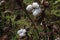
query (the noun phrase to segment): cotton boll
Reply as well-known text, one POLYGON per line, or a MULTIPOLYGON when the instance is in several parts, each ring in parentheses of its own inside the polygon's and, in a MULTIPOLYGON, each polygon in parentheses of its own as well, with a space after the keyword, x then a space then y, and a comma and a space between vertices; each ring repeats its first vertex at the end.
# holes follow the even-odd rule
POLYGON ((17 34, 21 37, 25 36, 27 31, 25 30, 27 29, 22 29, 18 30, 17 34))
POLYGON ((18 35, 21 37, 23 37, 27 35, 23 33, 22 33, 18 35))
POLYGON ((20 29, 22 30, 18 30, 17 34, 24 33, 28 32, 25 30, 27 29, 20 29))
POLYGON ((27 11, 31 11, 33 9, 32 5, 28 5, 26 8, 27 11))
POLYGON ((31 5, 35 8, 39 8, 39 4, 36 2, 35 2, 31 5))
POLYGON ((25 28, 23 31, 23 33, 26 33, 27 32, 25 28))
POLYGON ((18 30, 17 34, 18 34, 22 33, 23 29, 19 30, 18 30))
POLYGON ((41 8, 37 8, 39 9, 35 9, 33 13, 34 16, 36 16, 41 12, 41 8))
POLYGON ((17 33, 18 35, 20 33, 20 29, 17 33))

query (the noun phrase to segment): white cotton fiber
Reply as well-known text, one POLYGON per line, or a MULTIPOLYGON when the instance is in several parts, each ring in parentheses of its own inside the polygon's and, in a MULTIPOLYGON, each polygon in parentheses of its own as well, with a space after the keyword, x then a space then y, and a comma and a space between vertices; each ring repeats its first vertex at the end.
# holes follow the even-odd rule
POLYGON ((33 9, 32 5, 28 5, 26 8, 27 11, 31 11, 33 9))
POLYGON ((36 16, 41 12, 41 8, 37 8, 39 9, 35 9, 33 12, 33 15, 36 16))
POLYGON ((35 2, 32 4, 33 8, 39 8, 39 4, 36 2, 35 2))

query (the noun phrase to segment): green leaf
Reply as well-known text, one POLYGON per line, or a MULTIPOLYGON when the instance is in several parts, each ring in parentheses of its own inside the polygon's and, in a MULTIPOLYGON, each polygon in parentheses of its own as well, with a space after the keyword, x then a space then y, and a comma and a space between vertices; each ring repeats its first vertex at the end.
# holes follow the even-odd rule
POLYGON ((60 2, 60 0, 56 0, 59 2, 60 2))

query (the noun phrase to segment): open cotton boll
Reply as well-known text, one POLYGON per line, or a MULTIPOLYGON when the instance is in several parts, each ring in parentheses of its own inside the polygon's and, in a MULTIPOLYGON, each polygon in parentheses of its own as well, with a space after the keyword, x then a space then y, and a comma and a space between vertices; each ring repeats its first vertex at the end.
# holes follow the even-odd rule
POLYGON ((23 33, 26 33, 27 32, 26 29, 23 29, 23 33))
POLYGON ((18 30, 17 34, 24 33, 28 32, 25 30, 27 29, 20 29, 22 30, 18 30))
POLYGON ((19 30, 18 30, 17 34, 18 34, 22 33, 23 29, 19 30))
POLYGON ((33 9, 32 5, 28 5, 26 8, 27 11, 31 11, 33 9))
POLYGON ((19 34, 20 37, 23 37, 27 35, 24 33, 19 34))
POLYGON ((32 4, 33 8, 39 8, 39 4, 36 2, 35 2, 32 4))
POLYGON ((39 9, 35 9, 33 12, 33 15, 36 16, 41 12, 41 8, 37 8, 39 9))
POLYGON ((18 30, 17 34, 21 37, 25 36, 27 31, 25 30, 27 29, 20 29, 22 30, 18 30))

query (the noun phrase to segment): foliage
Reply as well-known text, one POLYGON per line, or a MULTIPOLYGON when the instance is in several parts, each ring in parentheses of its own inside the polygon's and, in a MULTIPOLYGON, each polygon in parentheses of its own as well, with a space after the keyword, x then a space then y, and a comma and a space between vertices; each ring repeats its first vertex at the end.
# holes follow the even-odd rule
MULTIPOLYGON (((32 13, 29 14, 29 13, 27 14, 26 11, 24 11, 23 9, 21 9, 19 5, 17 5, 17 3, 15 2, 15 0, 9 0, 7 1, 7 0, 5 2, 2 6, 0 6, 0 35, 2 37, 2 35, 8 35, 9 38, 8 38, 8 40, 20 40, 19 36, 17 35, 17 32, 19 29, 24 28, 24 25, 26 28, 29 27, 30 30, 29 31, 28 33, 29 36, 31 36, 31 34, 34 34, 32 35, 33 36, 33 40, 39 40, 39 36, 40 36, 40 38, 45 40, 46 39, 46 36, 44 32, 44 27, 43 27, 44 25, 43 26, 42 25, 40 25, 41 23, 39 23, 40 20, 38 21, 38 18, 40 18, 41 15, 40 16, 38 16, 38 18, 36 17, 36 20, 39 22, 35 22, 35 19, 34 19, 35 17, 32 15, 32 13), (9 13, 4 13, 7 10, 11 11, 12 13, 9 14, 9 13), (33 21, 31 22, 31 21, 27 15, 29 15, 33 21), (34 29, 34 25, 36 23, 36 25, 35 25, 37 29, 34 29), (19 18, 16 18, 17 17, 17 15, 20 15, 18 16, 19 18), (39 35, 39 33, 41 33, 42 32, 42 35, 41 34, 39 35), (17 21, 16 19, 18 19, 17 21), (39 24, 37 25, 37 24, 39 24), (33 25, 32 24, 33 24, 33 25), (44 33, 44 34, 43 33, 44 33), (45 39, 44 38, 45 38, 45 39)), ((57 4, 54 4, 55 1, 54 2, 52 0, 49 0, 49 7, 48 7, 45 9, 45 18, 47 19, 45 20, 47 25, 50 25, 53 21, 54 25, 56 25, 58 28, 59 31, 58 31, 58 34, 54 34, 55 32, 53 34, 55 35, 52 35, 53 36, 56 37, 56 35, 58 36, 58 35, 60 35, 60 29, 59 29, 60 28, 60 8, 59 7, 60 7, 60 0, 55 0, 59 2, 57 4)), ((23 0, 23 1, 26 5, 32 4, 34 2, 34 0, 23 0)), ((49 28, 47 28, 47 31, 49 33, 50 30, 49 30, 49 28)), ((44 21, 44 20, 41 20, 44 21)), ((38 0, 37 0, 38 1, 38 0)), ((40 3, 41 4, 41 3, 40 3)), ((44 15, 43 15, 44 16, 44 15)), ((43 22, 42 22, 43 23, 43 22)))

